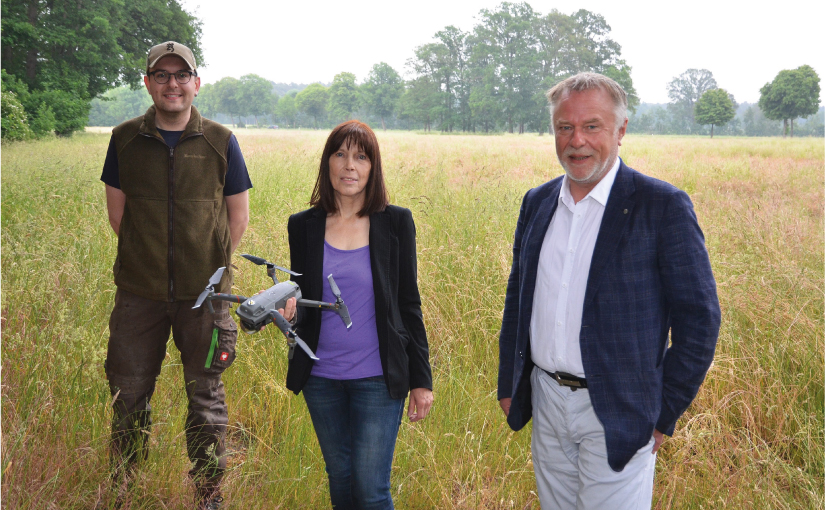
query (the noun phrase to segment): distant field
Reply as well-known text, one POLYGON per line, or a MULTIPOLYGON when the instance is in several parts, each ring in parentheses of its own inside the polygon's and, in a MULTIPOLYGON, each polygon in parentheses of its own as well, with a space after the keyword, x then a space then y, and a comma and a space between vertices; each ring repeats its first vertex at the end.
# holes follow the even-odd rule
MULTIPOLYGON (((659 454, 654 497, 655 508, 825 509, 823 413, 825 372, 823 332, 823 227, 824 153, 822 139, 769 139, 627 136, 621 152, 626 162, 640 171, 670 182, 690 193, 708 244, 724 318, 716 359, 697 398, 659 454)), ((515 434, 507 427, 496 401, 497 341, 518 206, 525 191, 561 173, 549 136, 447 136, 378 132, 392 202, 413 209, 418 233, 419 277, 434 372, 435 406, 424 423, 402 423, 392 477, 396 506, 401 509, 538 509, 531 461, 529 427, 515 434)), ((92 508, 106 484, 110 399, 103 369, 114 288, 111 273, 117 243, 107 221, 100 171, 108 142, 108 127, 101 134, 85 133, 71 139, 2 145, 2 503, 6 509, 92 508)), ((230 471, 225 486, 228 508, 322 508, 329 505, 323 462, 304 402, 285 389, 286 351, 283 338, 270 329, 254 336, 240 335, 238 359, 225 375, 230 413, 230 471)), ((250 227, 239 250, 288 264, 287 217, 307 206, 326 131, 237 130, 253 181, 250 227)), ((185 405, 179 356, 171 343, 153 401, 152 453, 133 490, 131 509, 188 508, 191 498, 183 428, 185 405)), ((254 292, 266 285, 263 271, 236 256, 238 292, 254 292)))

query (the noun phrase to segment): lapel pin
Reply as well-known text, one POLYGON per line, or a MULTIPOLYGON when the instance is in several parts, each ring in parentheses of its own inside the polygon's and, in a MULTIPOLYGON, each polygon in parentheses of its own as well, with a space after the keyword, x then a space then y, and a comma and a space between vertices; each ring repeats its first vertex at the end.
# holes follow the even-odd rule
POLYGON ((624 214, 628 214, 628 209, 624 209, 623 212, 624 214))

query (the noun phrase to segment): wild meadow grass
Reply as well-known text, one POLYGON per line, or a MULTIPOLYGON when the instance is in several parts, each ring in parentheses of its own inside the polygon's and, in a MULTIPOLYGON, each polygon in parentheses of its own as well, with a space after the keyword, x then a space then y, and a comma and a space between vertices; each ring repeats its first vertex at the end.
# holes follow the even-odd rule
MULTIPOLYGON (((696 400, 664 444, 657 463, 654 508, 824 509, 823 378, 823 144, 821 139, 765 139, 628 136, 620 152, 627 163, 644 173, 669 181, 690 193, 705 234, 724 316, 716 359, 696 400)), ((425 422, 402 424, 391 479, 396 506, 401 509, 538 508, 531 462, 529 426, 516 434, 507 427, 496 401, 497 341, 515 224, 522 195, 530 188, 561 174, 549 136, 448 136, 378 132, 392 202, 413 209, 418 235, 419 279, 434 371, 435 405, 425 422)), ((75 138, 2 145, 2 506, 11 509, 92 508, 106 491, 110 398, 103 370, 114 289, 111 272, 117 242, 108 224, 100 173, 109 137, 104 134, 79 134, 75 138)), ((286 350, 282 337, 271 329, 255 335, 240 334, 238 359, 225 375, 230 413, 230 470, 224 487, 228 508, 323 508, 329 505, 324 465, 303 399, 285 390, 286 350)), ((326 132, 240 130, 238 135, 255 187, 251 192, 252 220, 239 250, 288 264, 287 217, 307 206, 326 132)), ((131 491, 131 509, 190 508, 191 498, 183 427, 186 405, 179 357, 171 341, 155 394, 150 456, 131 491)), ((267 286, 264 272, 237 256, 236 291, 249 294, 267 286)))

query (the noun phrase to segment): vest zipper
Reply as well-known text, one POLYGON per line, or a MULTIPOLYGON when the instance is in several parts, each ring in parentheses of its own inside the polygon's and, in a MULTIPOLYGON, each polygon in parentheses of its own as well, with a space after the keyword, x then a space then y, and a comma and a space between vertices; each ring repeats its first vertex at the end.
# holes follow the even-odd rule
POLYGON ((176 147, 169 147, 164 140, 147 133, 141 133, 141 135, 161 141, 169 150, 168 197, 168 253, 167 257, 169 284, 168 289, 168 298, 169 302, 174 302, 174 223, 173 219, 174 207, 174 169, 175 171, 174 158, 175 149, 182 142, 187 139, 204 135, 201 133, 193 133, 179 139, 176 147))
POLYGON ((169 147, 169 155, 170 159, 168 177, 168 258, 167 262, 168 266, 169 288, 168 300, 174 303, 174 243, 174 224, 173 219, 174 201, 174 147, 169 147))
POLYGON ((169 246, 168 251, 169 283, 169 302, 175 302, 174 287, 174 223, 173 219, 174 203, 175 162, 174 157, 175 150, 184 140, 198 136, 202 136, 202 133, 193 133, 179 139, 175 147, 169 147, 170 160, 169 177, 169 183, 168 202, 169 206, 168 216, 169 220, 168 231, 168 242, 169 246))

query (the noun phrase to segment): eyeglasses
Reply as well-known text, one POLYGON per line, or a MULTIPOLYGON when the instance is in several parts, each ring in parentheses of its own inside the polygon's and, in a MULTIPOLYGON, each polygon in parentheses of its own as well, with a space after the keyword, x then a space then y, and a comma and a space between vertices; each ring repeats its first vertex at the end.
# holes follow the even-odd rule
POLYGON ((156 83, 161 84, 165 84, 169 82, 171 76, 174 76, 178 84, 182 85, 188 83, 192 76, 197 76, 197 71, 180 71, 173 73, 166 71, 159 70, 150 72, 147 74, 153 77, 156 83))

